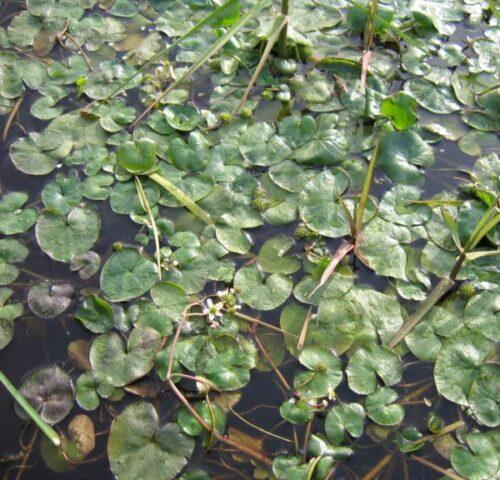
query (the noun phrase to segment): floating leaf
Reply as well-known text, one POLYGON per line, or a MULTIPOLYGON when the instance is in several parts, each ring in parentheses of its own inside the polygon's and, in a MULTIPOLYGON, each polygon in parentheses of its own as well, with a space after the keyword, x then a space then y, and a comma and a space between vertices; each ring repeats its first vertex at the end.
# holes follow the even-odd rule
MULTIPOLYGON (((26 399, 38 412, 44 421, 51 425, 58 423, 68 415, 73 406, 73 384, 68 374, 56 366, 37 370, 24 380, 19 390, 26 399)), ((22 418, 26 418, 26 414, 16 404, 16 411, 22 418)))
POLYGON ((92 251, 88 251, 76 256, 72 258, 70 263, 70 267, 72 271, 78 271, 79 275, 81 279, 86 280, 90 278, 98 272, 101 264, 101 260, 99 254, 92 251))
POLYGON ((36 224, 36 237, 39 244, 43 251, 53 259, 64 262, 70 262, 74 257, 87 251, 92 247, 99 237, 100 225, 100 219, 96 210, 93 207, 87 206, 85 207, 74 207, 66 216, 54 210, 44 210, 40 215, 36 224))
POLYGON ((201 120, 200 112, 196 106, 186 105, 170 105, 163 110, 166 120, 171 127, 180 131, 190 131, 194 129, 201 120))
POLYGON ((0 201, 0 233, 7 235, 11 235, 23 232, 27 230, 36 222, 37 214, 37 210, 33 208, 22 208, 28 199, 28 195, 26 193, 18 192, 11 192, 3 197, 0 201))
POLYGON ((300 268, 300 263, 298 259, 290 256, 285 256, 286 252, 294 245, 293 239, 285 236, 278 236, 266 241, 261 248, 259 252, 258 259, 259 263, 265 272, 273 273, 292 274, 300 268))
POLYGON ((413 126, 417 121, 416 106, 416 102, 414 98, 403 92, 397 92, 387 97, 381 102, 381 114, 390 119, 392 123, 397 130, 407 130, 413 126))
POLYGON ((340 237, 346 235, 350 232, 348 220, 344 209, 337 200, 347 188, 349 184, 349 179, 341 170, 325 170, 309 180, 300 195, 299 206, 299 213, 301 218, 308 227, 319 234, 330 237, 340 237))
POLYGON ((13 293, 12 290, 5 288, 0 288, 0 350, 6 347, 12 339, 14 334, 14 320, 22 315, 23 311, 23 305, 20 303, 8 303, 13 293))
POLYGON ((69 283, 53 284, 46 281, 42 281, 31 287, 28 293, 28 303, 32 311, 37 315, 43 318, 53 318, 61 314, 68 308, 71 303, 74 290, 73 286, 69 283))
POLYGON ((365 416, 364 408, 359 403, 350 403, 346 404, 333 406, 328 413, 325 420, 325 430, 329 440, 336 444, 341 444, 344 439, 344 432, 348 432, 353 437, 357 438, 361 436, 363 432, 363 424, 365 416))
POLYGON ((313 410, 311 406, 303 399, 299 399, 298 401, 294 399, 290 399, 282 404, 280 407, 280 415, 288 422, 298 425, 303 424, 311 420, 313 414, 313 410))
POLYGON ((358 350, 350 357, 348 366, 346 370, 349 386, 355 392, 361 394, 369 394, 375 392, 377 385, 377 376, 388 386, 394 385, 400 381, 402 376, 403 370, 400 360, 397 355, 385 347, 377 345, 371 345, 358 350))
POLYGON ((412 131, 405 132, 392 132, 382 137, 378 159, 378 165, 384 170, 391 180, 395 183, 407 185, 420 185, 423 181, 423 174, 418 167, 428 167, 432 165, 434 161, 434 153, 432 148, 416 133, 412 131))
POLYGON ((119 480, 134 480, 147 476, 160 480, 171 480, 180 472, 187 462, 187 458, 192 454, 194 447, 194 441, 182 434, 177 424, 167 424, 160 426, 158 415, 152 404, 141 402, 129 405, 121 414, 117 416, 111 427, 108 443, 108 453, 112 472, 116 475, 119 480))
POLYGON ((500 341, 500 297, 497 293, 485 291, 469 300, 465 309, 464 319, 465 323, 469 328, 479 331, 492 340, 496 341, 500 341))
POLYGON ((153 368, 156 351, 160 343, 160 335, 153 329, 142 327, 137 327, 131 332, 125 348, 121 336, 116 333, 107 333, 99 335, 93 342, 90 351, 90 361, 93 369, 97 372, 102 375, 114 386, 124 386, 146 375, 153 368))
POLYGON ((136 250, 130 248, 126 248, 115 253, 109 257, 102 269, 100 280, 102 290, 109 299, 113 301, 123 301, 131 299, 146 293, 157 281, 157 268, 155 263, 151 260, 143 256, 136 250))
POLYGON ((294 387, 300 394, 301 398, 306 400, 333 396, 335 389, 342 380, 342 371, 340 359, 331 353, 332 352, 322 347, 310 346, 303 349, 299 356, 299 362, 311 371, 307 372, 301 372, 296 375, 294 379, 294 387))
POLYGON ((251 307, 260 310, 273 310, 286 301, 292 291, 293 285, 290 279, 280 274, 275 273, 264 279, 263 275, 256 265, 252 265, 244 268, 237 271, 234 277, 234 286, 239 292, 239 296, 242 301, 251 307))
POLYGON ((458 474, 469 480, 486 480, 492 478, 498 473, 499 463, 496 441, 494 437, 484 433, 476 432, 468 432, 466 436, 467 447, 460 445, 455 447, 452 452, 450 459, 453 467, 458 474))
POLYGON ((397 400, 398 396, 397 392, 390 388, 386 387, 379 387, 376 391, 368 396, 366 400, 366 412, 368 417, 378 424, 387 426, 400 424, 404 417, 404 407, 394 403, 397 400))

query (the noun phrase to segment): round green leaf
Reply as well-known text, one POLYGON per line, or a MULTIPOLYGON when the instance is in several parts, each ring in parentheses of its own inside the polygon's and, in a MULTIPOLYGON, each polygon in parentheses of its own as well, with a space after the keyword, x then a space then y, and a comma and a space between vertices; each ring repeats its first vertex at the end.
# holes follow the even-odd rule
POLYGON ((201 119, 200 112, 196 106, 184 105, 169 105, 163 110, 167 123, 175 129, 181 131, 191 131, 197 126, 201 119))
POLYGON ((348 432, 352 436, 356 438, 360 437, 363 432, 363 424, 365 416, 365 410, 359 403, 349 403, 347 404, 337 405, 333 406, 326 416, 325 423, 325 430, 329 440, 336 444, 341 444, 344 439, 344 432, 348 432))
POLYGON ((285 276, 275 273, 264 279, 262 273, 256 265, 252 265, 244 268, 237 271, 234 277, 234 287, 238 290, 241 301, 253 308, 259 310, 273 310, 286 301, 293 289, 293 282, 285 276))
POLYGON ((32 311, 37 315, 43 318, 53 318, 64 312, 70 306, 74 289, 72 285, 68 283, 54 284, 44 281, 42 281, 31 287, 28 293, 28 303, 32 311))
POLYGON ((66 216, 54 210, 46 210, 41 213, 36 224, 36 238, 42 250, 53 259, 64 262, 70 262, 72 258, 87 251, 92 247, 99 237, 100 225, 100 219, 98 213, 93 207, 87 206, 83 207, 74 207, 66 216))
POLYGON ((91 365, 94 370, 105 378, 112 386, 124 386, 146 375, 153 368, 156 351, 160 343, 160 336, 157 331, 149 328, 141 327, 137 327, 131 333, 128 339, 126 347, 123 343, 122 337, 116 333, 107 333, 99 335, 93 342, 91 347, 89 356, 91 365))
POLYGON ((154 478, 160 480, 172 480, 182 469, 186 465, 188 457, 193 453, 194 443, 190 438, 183 435, 177 424, 167 424, 160 427, 158 415, 153 405, 146 402, 140 402, 129 405, 121 414, 117 416, 111 427, 107 448, 112 472, 120 480, 136 480, 140 478, 154 478))
POLYGON ((338 170, 334 171, 328 170, 324 170, 309 180, 300 194, 299 207, 299 214, 304 223, 312 230, 322 235, 329 237, 340 237, 346 235, 350 232, 348 219, 344 210, 337 200, 347 188, 349 184, 349 179, 342 171, 338 170))
POLYGON ((397 392, 390 388, 386 387, 379 387, 376 391, 368 396, 366 400, 366 412, 368 417, 378 424, 386 426, 395 425, 401 423, 404 417, 404 407, 398 404, 394 404, 398 397, 397 392))
POLYGON ((154 285, 157 279, 157 266, 153 261, 143 256, 136 250, 130 248, 126 248, 115 253, 109 257, 102 269, 100 280, 101 287, 106 296, 111 300, 115 302, 129 300, 145 293, 154 285))
POLYGON ((380 148, 378 158, 378 166, 384 170, 388 176, 394 183, 408 185, 418 185, 423 183, 423 174, 418 167, 428 167, 432 165, 434 161, 434 153, 432 147, 427 144, 418 134, 412 131, 404 132, 392 132, 384 136, 380 143, 380 148))
MULTIPOLYGON (((53 366, 37 370, 24 380, 19 390, 24 397, 38 412, 44 421, 51 425, 58 423, 66 417, 73 407, 73 384, 69 375, 57 366, 53 366)), ((25 411, 16 405, 16 412, 23 418, 27 418, 25 411)))
POLYGON ((290 250, 294 244, 292 237, 278 236, 266 241, 261 248, 258 255, 258 261, 265 272, 273 273, 292 274, 300 268, 300 261, 296 258, 284 255, 290 250))
POLYGON ((369 394, 374 392, 377 388, 377 377, 381 378, 385 385, 391 386, 397 383, 401 380, 403 372, 403 368, 400 360, 398 356, 386 347, 375 345, 371 345, 358 350, 351 356, 346 370, 349 387, 358 394, 369 394))
POLYGON ((23 232, 27 230, 36 222, 37 216, 37 210, 33 208, 22 209, 23 205, 28 201, 28 194, 21 192, 11 192, 3 197, 0 201, 0 233, 7 235, 11 235, 23 232))

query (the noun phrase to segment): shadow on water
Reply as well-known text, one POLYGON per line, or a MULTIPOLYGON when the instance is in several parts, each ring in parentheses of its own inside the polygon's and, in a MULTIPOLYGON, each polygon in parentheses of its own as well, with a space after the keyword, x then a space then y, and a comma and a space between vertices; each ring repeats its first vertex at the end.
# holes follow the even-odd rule
MULTIPOLYGON (((64 264, 52 261, 42 253, 32 235, 23 233, 19 238, 31 250, 24 267, 52 280, 70 282, 75 288, 74 304, 59 318, 44 321, 28 312, 16 321, 14 338, 9 347, 0 352, 0 363, 5 373, 18 385, 34 368, 57 364, 77 378, 67 354, 67 345, 74 340, 93 338, 72 316, 81 299, 80 293, 83 288, 98 289, 98 276, 84 282, 64 264)), ((391 463, 380 478, 385 479, 437 480, 441 475, 402 457, 391 441, 374 442, 375 431, 365 435, 355 442, 355 453, 338 470, 334 478, 339 480, 361 478, 384 457, 394 452, 391 463)), ((287 438, 294 438, 291 424, 283 424, 277 408, 287 397, 272 375, 265 372, 255 372, 249 384, 243 389, 240 403, 234 408, 250 422, 287 438)), ((8 149, 9 144, 22 133, 22 129, 38 132, 46 123, 34 119, 28 112, 34 96, 28 94, 22 106, 17 123, 12 126, 8 140, 0 145, 0 192, 23 191, 30 193, 30 202, 39 203, 42 188, 56 173, 41 177, 23 175, 11 165, 8 149)), ((447 422, 455 421, 458 416, 456 406, 438 398, 432 379, 432 364, 419 362, 414 358, 405 358, 406 363, 415 362, 406 369, 402 383, 411 387, 396 387, 402 398, 424 385, 429 385, 407 410, 404 423, 425 429, 427 420, 423 416, 418 401, 423 406, 424 398, 436 405, 435 411, 447 422)), ((460 173, 443 169, 472 167, 473 158, 462 153, 454 142, 442 140, 435 147, 437 158, 433 168, 427 171, 424 189, 425 198, 444 190, 453 190, 460 182, 460 173)), ((47 468, 36 448, 23 475, 24 480, 38 480, 43 478, 72 480, 83 479, 113 479, 105 452, 107 435, 99 435, 93 455, 100 455, 95 461, 87 463, 70 472, 59 474, 47 468)), ((100 202, 95 204, 100 210, 103 234, 94 250, 106 257, 115 241, 132 242, 140 227, 127 217, 113 213, 106 202, 100 202)), ((32 429, 25 430, 25 422, 15 415, 11 399, 3 391, 0 397, 0 454, 3 458, 20 451, 20 438, 25 444, 31 435, 32 429)), ((224 466, 220 460, 231 457, 231 452, 211 451, 205 454, 199 446, 198 455, 194 455, 191 465, 201 467, 220 478, 240 478, 239 472, 253 479, 253 469, 246 463, 230 463, 237 466, 239 473, 224 466)), ((256 443, 263 439, 265 451, 271 454, 283 452, 290 444, 278 439, 271 439, 234 416, 230 416, 228 427, 239 430, 253 437, 256 443)), ((381 291, 389 287, 388 280, 379 277, 356 260, 357 283, 368 285, 381 291)), ((252 231, 255 253, 265 240, 280 233, 292 234, 295 225, 284 228, 262 227, 252 231)), ((114 412, 100 408, 91 414, 98 432, 104 432, 109 428, 114 412)), ((157 404, 162 417, 171 416, 176 403, 168 391, 157 404)), ((26 302, 27 288, 23 285, 35 283, 33 277, 23 273, 17 281, 20 285, 14 293, 19 301, 26 302)), ((297 366, 289 357, 284 362, 283 373, 290 383, 297 366)), ((338 390, 338 397, 345 402, 356 398, 343 381, 338 390)), ((0 459, 0 476, 6 475, 10 479, 15 478, 17 472, 9 470, 11 466, 0 459)), ((435 463, 446 465, 429 445, 419 452, 422 456, 432 455, 435 463)), ((379 197, 390 185, 380 180, 374 184, 373 194, 379 197)), ((280 315, 276 312, 266 312, 262 319, 278 325, 280 315)), ((4 20, 15 12, 15 4, 11 3, 2 11, 4 20)), ((296 427, 297 438, 301 443, 304 436, 304 427, 296 427)), ((318 417, 314 420, 318 431, 323 429, 323 419, 318 417)), ((6 119, 4 115, 0 124, 2 132, 6 119)), ((132 401, 136 398, 129 395, 124 403, 132 401)))

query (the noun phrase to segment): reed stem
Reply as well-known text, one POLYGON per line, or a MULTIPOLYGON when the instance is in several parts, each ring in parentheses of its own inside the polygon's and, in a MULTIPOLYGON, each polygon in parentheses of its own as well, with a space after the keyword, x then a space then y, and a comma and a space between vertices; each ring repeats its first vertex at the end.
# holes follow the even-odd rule
POLYGON ((0 373, 0 381, 9 393, 37 426, 57 448, 61 445, 61 440, 59 434, 49 425, 43 420, 39 414, 9 380, 1 370, 0 373))

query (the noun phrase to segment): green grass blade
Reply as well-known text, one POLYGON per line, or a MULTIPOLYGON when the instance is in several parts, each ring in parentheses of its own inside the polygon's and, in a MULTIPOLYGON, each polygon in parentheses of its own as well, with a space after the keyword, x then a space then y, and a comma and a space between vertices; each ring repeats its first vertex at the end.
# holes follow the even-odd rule
POLYGON ((171 182, 157 173, 152 173, 148 175, 152 180, 156 182, 166 190, 180 202, 184 206, 188 209, 197 217, 209 225, 214 223, 211 217, 188 196, 181 190, 171 182))
POLYGON ((39 414, 9 380, 1 370, 0 373, 0 381, 20 406, 31 419, 57 448, 61 445, 61 439, 58 433, 49 425, 43 420, 39 414))
POLYGON ((197 32, 206 25, 211 23, 216 18, 223 13, 226 9, 239 1, 240 0, 228 0, 228 1, 214 10, 180 37, 179 37, 171 44, 164 49, 157 53, 150 59, 143 64, 135 73, 128 77, 115 88, 111 92, 104 100, 107 100, 113 97, 118 93, 131 81, 139 75, 152 64, 168 54, 184 40, 197 32))
POLYGON ((162 99, 171 91, 184 82, 189 78, 200 68, 232 38, 237 33, 251 20, 255 18, 261 10, 267 6, 270 0, 260 0, 244 15, 222 36, 209 48, 203 53, 199 59, 176 80, 160 94, 160 96, 137 118, 132 126, 132 129, 136 125, 152 110, 157 106, 162 99))
MULTIPOLYGON (((424 53, 428 53, 428 51, 424 48, 410 36, 396 26, 377 15, 375 15, 375 19, 398 36, 404 40, 409 44, 419 49, 424 53)), ((349 0, 351 4, 362 11, 368 15, 370 15, 370 9, 366 7, 358 2, 354 0, 349 0)))
POLYGON ((249 83, 239 104, 234 113, 236 115, 243 109, 247 101, 253 87, 264 67, 273 47, 278 39, 278 37, 288 23, 288 17, 284 17, 280 14, 275 21, 267 42, 266 46, 253 75, 249 83))
POLYGON ((136 188, 139 200, 142 207, 147 213, 150 221, 155 243, 155 255, 157 263, 158 272, 159 280, 162 281, 161 264, 161 256, 160 249, 159 234, 155 219, 153 213, 139 177, 136 175, 135 180, 136 188))
POLYGON ((424 301, 419 305, 417 309, 405 322, 399 330, 389 342, 387 345, 388 348, 392 349, 408 335, 429 311, 454 284, 453 280, 447 277, 445 277, 438 283, 424 301))
MULTIPOLYGON (((280 56, 284 58, 287 56, 287 46, 288 28, 288 24, 285 24, 280 32, 278 43, 278 51, 280 56)), ((281 14, 286 17, 290 16, 289 15, 289 8, 290 10, 289 0, 281 0, 281 14)))
POLYGON ((380 147, 381 140, 380 135, 376 141, 374 149, 371 156, 367 171, 365 177, 361 194, 359 202, 356 208, 355 215, 355 235, 358 235, 361 230, 362 226, 364 211, 366 207, 371 186, 373 180, 374 170, 380 147))

